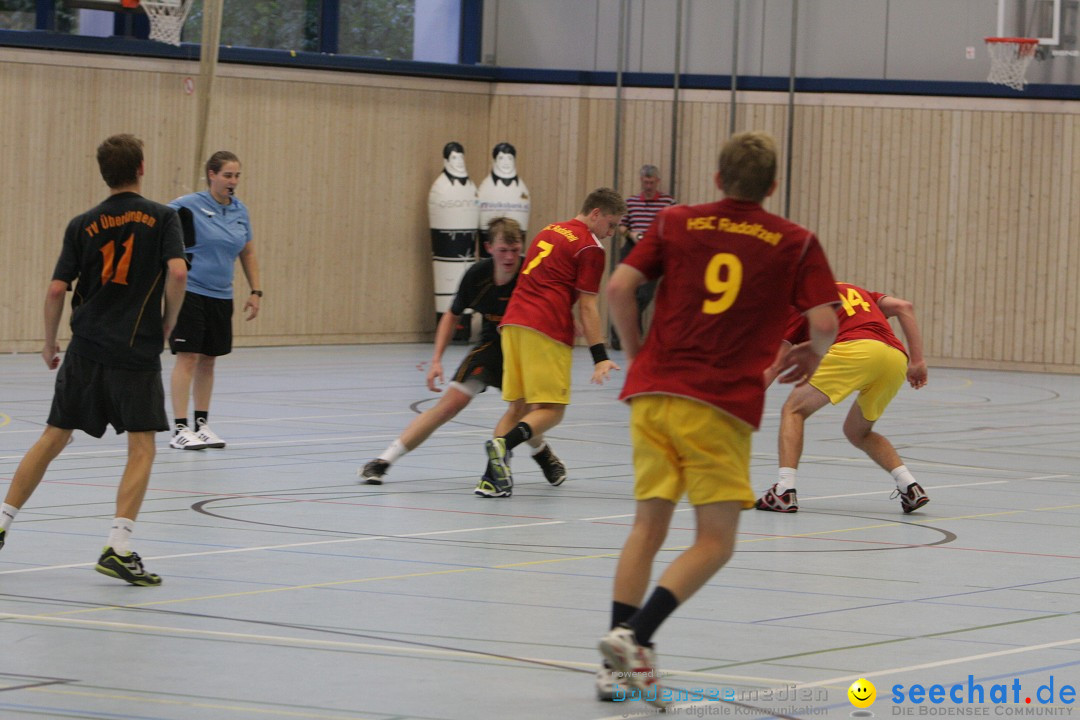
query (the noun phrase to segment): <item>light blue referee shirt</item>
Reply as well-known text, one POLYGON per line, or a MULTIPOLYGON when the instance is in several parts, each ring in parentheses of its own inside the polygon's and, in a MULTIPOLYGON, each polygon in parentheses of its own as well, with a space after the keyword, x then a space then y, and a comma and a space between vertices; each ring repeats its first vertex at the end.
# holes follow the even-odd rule
POLYGON ((192 212, 196 236, 195 246, 186 249, 193 256, 187 278, 187 290, 202 295, 219 299, 231 299, 233 295, 233 281, 235 260, 253 236, 247 207, 234 196, 230 205, 220 205, 208 191, 200 191, 176 199, 168 204, 172 208, 186 207, 192 212))

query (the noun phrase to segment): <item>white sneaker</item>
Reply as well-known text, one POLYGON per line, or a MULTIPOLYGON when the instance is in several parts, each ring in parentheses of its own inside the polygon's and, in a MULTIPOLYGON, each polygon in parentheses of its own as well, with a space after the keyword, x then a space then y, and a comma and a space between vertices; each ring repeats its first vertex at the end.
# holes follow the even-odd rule
POLYGON ((204 444, 204 447, 213 448, 224 448, 227 444, 204 422, 200 422, 197 427, 195 434, 199 440, 204 444))
POLYGON ((667 706, 667 699, 661 696, 661 689, 658 683, 659 673, 657 668, 655 651, 651 648, 639 644, 632 629, 625 627, 615 627, 599 642, 599 649, 612 667, 612 672, 623 682, 642 691, 642 699, 656 707, 663 708, 667 706))
POLYGON ((598 701, 614 702, 617 696, 620 701, 626 699, 631 689, 627 684, 621 681, 615 672, 605 660, 595 677, 595 684, 598 701))
POLYGON ((202 450, 209 446, 185 425, 177 425, 175 434, 169 442, 169 446, 174 449, 195 450, 202 450))

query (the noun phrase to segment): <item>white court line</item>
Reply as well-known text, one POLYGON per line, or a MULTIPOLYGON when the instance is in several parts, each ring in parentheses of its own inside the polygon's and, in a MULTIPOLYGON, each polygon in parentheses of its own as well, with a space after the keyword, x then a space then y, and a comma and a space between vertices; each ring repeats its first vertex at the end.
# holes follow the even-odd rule
MULTIPOLYGON (((74 625, 181 635, 198 636, 314 647, 340 648, 397 653, 403 655, 424 655, 458 657, 470 657, 489 661, 542 663, 556 668, 560 666, 595 670, 598 666, 598 661, 584 662, 559 659, 518 657, 504 653, 435 647, 418 647, 403 639, 402 645, 387 645, 355 641, 332 640, 247 633, 96 620, 77 618, 8 613, 0 613, 0 620, 20 620, 47 625, 74 625)), ((770 685, 780 683, 787 687, 795 685, 795 681, 786 681, 782 679, 688 671, 665 671, 665 675, 692 677, 714 680, 729 680, 770 685)), ((296 626, 287 626, 292 629, 304 632, 323 632, 319 629, 296 626)), ((228 619, 208 617, 213 620, 228 619)))
MULTIPOLYGON (((958 484, 926 486, 927 490, 932 490, 952 488, 960 488, 989 485, 1066 477, 1073 477, 1070 475, 1050 475, 1046 476, 1038 476, 1008 480, 988 481, 972 483, 958 483, 958 484)), ((882 490, 824 496, 800 496, 800 500, 820 500, 891 494, 894 490, 882 490)), ((581 518, 580 521, 596 521, 622 519, 634 517, 634 513, 616 515, 581 518)), ((674 512, 688 512, 694 508, 681 508, 674 512)))
MULTIPOLYGON (((317 445, 342 442, 351 443, 369 441, 381 441, 390 438, 398 438, 400 431, 389 431, 385 434, 378 434, 318 437, 314 438, 304 438, 305 444, 317 445)), ((117 447, 101 450, 67 451, 58 456, 58 461, 64 458, 103 455, 125 456, 127 451, 126 446, 117 447)), ((229 448, 252 448, 285 445, 296 446, 296 437, 288 440, 241 442, 230 441, 229 448)), ((475 435, 485 437, 490 436, 490 429, 478 428, 463 430, 440 431, 439 437, 464 436, 475 435)), ((602 422, 561 423, 558 428, 595 427, 624 425, 626 421, 600 421, 602 422)), ((23 454, 16 455, 0 455, 0 461, 13 460, 22 460, 23 454)), ((572 441, 575 439, 558 437, 559 440, 572 441)))
MULTIPOLYGON (((367 536, 355 538, 344 538, 277 545, 258 546, 247 548, 236 548, 157 556, 147 556, 145 560, 158 560, 284 549, 371 541, 378 540, 422 537, 451 534, 563 524, 570 522, 586 522, 632 518, 634 513, 617 515, 582 518, 573 521, 559 520, 497 526, 488 526, 396 535, 367 536)), ((0 571, 0 575, 89 567, 97 563, 78 563, 72 564, 43 566, 0 571)), ((961 484, 929 487, 931 489, 967 487, 978 485, 999 484, 1016 481, 991 481, 979 483, 961 484)), ((843 495, 812 497, 806 499, 829 499, 867 495, 879 495, 890 491, 876 491, 843 495)), ((1033 480, 1065 476, 1043 476, 1020 479, 1033 480)), ((674 512, 690 512, 693 508, 680 508, 674 512)))
MULTIPOLYGON (((990 481, 971 483, 962 483, 958 484, 926 486, 928 490, 969 487, 1000 484, 1006 484, 1012 482, 1040 479, 1043 478, 1022 478, 1024 479, 990 481)), ((810 496, 804 497, 800 496, 800 501, 804 500, 822 500, 855 497, 890 494, 895 490, 889 490, 842 494, 826 496, 810 496)))
MULTIPOLYGON (((1005 656, 1065 646, 1080 644, 1080 638, 1033 645, 931 662, 836 677, 809 683, 785 683, 777 681, 776 686, 760 692, 809 689, 817 687, 833 686, 842 688, 859 679, 893 675, 1005 656)), ((676 708, 690 708, 712 701, 704 700, 670 704, 669 710, 676 708)), ((625 720, 629 715, 621 714, 598 719, 601 720, 625 720)), ((666 670, 661 670, 664 675, 668 674, 666 670)))
MULTIPOLYGON (((278 550, 303 547, 363 542, 390 539, 413 538, 492 530, 513 529, 549 525, 564 524, 568 521, 555 520, 541 522, 496 526, 467 528, 396 535, 384 535, 344 538, 288 544, 226 549, 147 557, 146 560, 158 560, 260 551, 278 550)), ((77 568, 93 566, 97 563, 78 563, 74 564, 43 566, 0 571, 0 575, 25 573, 52 570, 77 568)))
POLYGON ((837 684, 843 686, 861 678, 868 678, 916 671, 1017 654, 1071 645, 1080 644, 1080 637, 1071 639, 967 656, 963 657, 889 669, 854 675, 841 676, 811 683, 797 685, 797 688, 810 688, 837 684))

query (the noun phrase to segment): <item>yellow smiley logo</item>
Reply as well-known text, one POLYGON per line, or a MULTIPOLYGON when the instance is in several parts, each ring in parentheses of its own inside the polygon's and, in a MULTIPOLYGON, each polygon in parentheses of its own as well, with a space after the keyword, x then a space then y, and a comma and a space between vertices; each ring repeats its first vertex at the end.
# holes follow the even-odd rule
POLYGON ((868 708, 873 704, 876 698, 876 689, 874 685, 864 678, 860 678, 849 687, 848 692, 848 698, 852 705, 858 708, 868 708))

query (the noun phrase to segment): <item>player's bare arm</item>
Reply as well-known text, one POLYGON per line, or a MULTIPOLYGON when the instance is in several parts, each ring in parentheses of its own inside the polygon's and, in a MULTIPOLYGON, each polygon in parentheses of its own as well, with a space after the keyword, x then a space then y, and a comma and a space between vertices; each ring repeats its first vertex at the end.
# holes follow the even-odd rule
POLYGON ((442 316, 436 330, 432 359, 427 375, 427 388, 434 392, 441 392, 442 388, 438 386, 445 383, 444 373, 441 363, 441 359, 453 336, 458 320, 460 316, 446 310, 442 316))
POLYGON ((185 295, 187 279, 187 262, 182 258, 172 258, 167 263, 167 271, 164 289, 164 308, 162 320, 164 337, 168 338, 175 327, 185 295))
MULTIPOLYGON (((585 337, 590 349, 598 345, 603 348, 604 340, 600 316, 598 295, 590 293, 581 293, 578 301, 580 317, 585 337)), ((591 382, 595 384, 601 384, 608 379, 610 371, 622 369, 610 359, 602 359, 595 362, 591 382)))
POLYGON ((635 295, 637 288, 646 281, 645 275, 635 268, 625 264, 619 264, 611 275, 607 289, 610 316, 618 334, 628 361, 632 361, 634 357, 640 349, 642 342, 641 331, 639 325, 639 311, 635 295))
POLYGON ((808 342, 797 345, 788 352, 781 367, 779 381, 785 384, 793 383, 798 387, 806 384, 817 368, 825 354, 835 339, 838 328, 838 322, 832 302, 812 308, 804 313, 807 320, 810 338, 808 342))
POLYGON ((765 387, 769 387, 779 374, 782 366, 787 355, 794 345, 784 339, 773 362, 763 373, 765 387))
MULTIPOLYGON (((255 253, 253 241, 248 241, 238 256, 244 272, 250 286, 253 291, 262 289, 259 267, 255 253)), ((259 314, 262 296, 252 291, 244 305, 245 320, 249 321, 254 319, 259 314)))
POLYGON ((884 314, 888 317, 896 317, 904 334, 909 356, 907 379, 912 388, 918 389, 923 387, 927 384, 928 370, 923 354, 923 343, 919 326, 916 319, 913 305, 910 301, 889 296, 880 298, 878 304, 884 314))
POLYGON ((47 290, 44 308, 45 340, 42 352, 43 359, 49 369, 56 369, 59 365, 59 346, 57 340, 59 325, 68 286, 66 282, 59 280, 52 280, 47 290))

